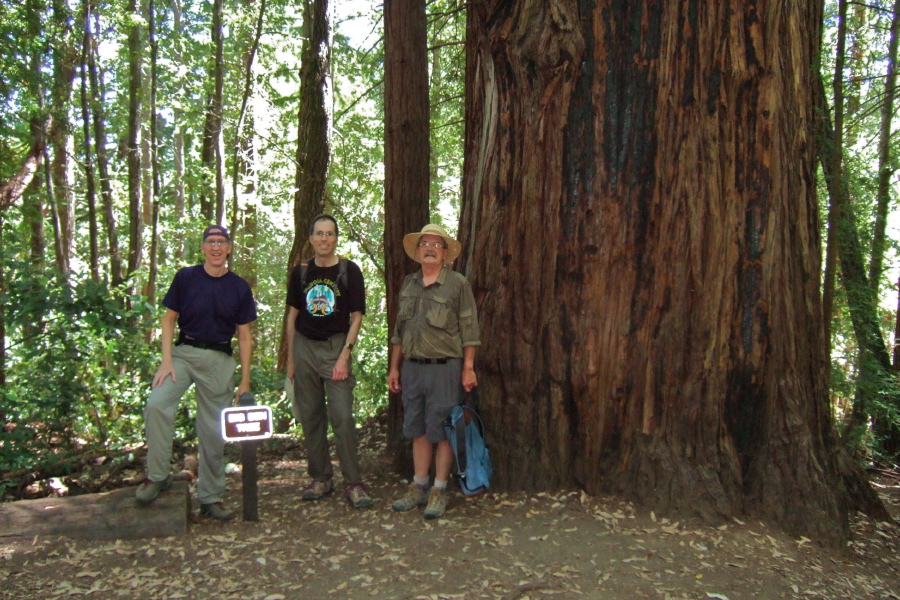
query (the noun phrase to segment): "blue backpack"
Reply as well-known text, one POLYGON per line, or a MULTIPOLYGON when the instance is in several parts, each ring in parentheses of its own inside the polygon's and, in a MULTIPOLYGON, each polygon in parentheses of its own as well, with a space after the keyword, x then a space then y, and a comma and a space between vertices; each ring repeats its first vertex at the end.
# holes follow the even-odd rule
MULTIPOLYGON (((464 405, 459 405, 454 407, 444 423, 445 432, 451 444, 455 456, 460 486, 464 494, 468 496, 479 494, 487 490, 490 485, 490 478, 493 470, 488 448, 484 441, 484 424, 476 408, 464 405)), ((476 407, 478 403, 477 387, 472 392, 476 407)))

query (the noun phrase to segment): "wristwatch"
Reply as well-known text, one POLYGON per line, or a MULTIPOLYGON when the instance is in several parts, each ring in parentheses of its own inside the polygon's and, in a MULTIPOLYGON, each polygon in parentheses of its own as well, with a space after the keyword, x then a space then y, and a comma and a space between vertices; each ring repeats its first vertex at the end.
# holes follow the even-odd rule
POLYGON ((347 343, 349 344, 345 344, 345 348, 349 349, 348 350, 352 351, 355 344, 356 343, 347 343))

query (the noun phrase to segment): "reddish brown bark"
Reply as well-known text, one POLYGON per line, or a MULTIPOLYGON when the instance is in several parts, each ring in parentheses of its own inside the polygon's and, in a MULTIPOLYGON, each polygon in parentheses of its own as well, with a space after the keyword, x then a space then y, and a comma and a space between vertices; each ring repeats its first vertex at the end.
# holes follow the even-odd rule
POLYGON ((701 515, 712 521, 750 512, 773 520, 792 533, 835 542, 845 539, 850 498, 839 463, 827 405, 825 341, 822 336, 819 228, 814 174, 813 81, 822 6, 805 2, 655 2, 551 0, 544 3, 475 1, 470 6, 464 206, 460 228, 466 263, 480 305, 483 343, 478 365, 499 488, 538 489, 577 484, 591 492, 618 492, 663 512, 701 515))
MULTIPOLYGON (((430 154, 427 37, 425 0, 385 0, 385 227, 384 234, 387 317, 389 329, 395 324, 399 292, 404 277, 419 266, 406 256, 401 241, 405 234, 419 230, 429 222, 429 158, 430 154)), ((401 443, 402 409, 397 394, 391 394, 388 407, 389 444, 400 465, 405 465, 412 454, 398 451, 401 443)))

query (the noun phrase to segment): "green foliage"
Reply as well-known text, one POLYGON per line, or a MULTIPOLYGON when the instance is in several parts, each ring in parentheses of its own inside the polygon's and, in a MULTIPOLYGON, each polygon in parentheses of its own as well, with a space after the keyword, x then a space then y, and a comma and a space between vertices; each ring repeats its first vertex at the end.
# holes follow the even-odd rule
POLYGON ((8 338, 5 384, 0 389, 0 412, 6 416, 6 426, 0 433, 0 471, 34 466, 58 453, 71 453, 84 448, 134 442, 141 437, 141 400, 146 392, 151 359, 141 331, 134 325, 149 310, 145 304, 134 302, 135 309, 125 309, 126 298, 103 284, 75 276, 70 280, 24 262, 8 261, 4 266, 7 288, 0 299, 8 338))
MULTIPOLYGON (((890 25, 893 17, 892 3, 880 1, 867 4, 852 4, 848 6, 845 60, 842 76, 844 89, 844 144, 843 185, 848 193, 857 225, 855 232, 859 240, 867 266, 880 253, 873 245, 877 205, 878 141, 881 131, 881 109, 884 98, 890 25)), ((849 308, 859 291, 849 294, 845 282, 839 277, 837 283, 836 302, 832 319, 832 345, 831 396, 841 430, 847 434, 846 441, 853 447, 880 453, 885 432, 896 429, 899 397, 897 377, 860 348, 849 308)), ((884 269, 878 282, 870 282, 878 298, 877 313, 874 317, 890 354, 897 303, 895 282, 900 261, 897 250, 896 229, 889 218, 888 238, 884 255, 884 269)), ((826 3, 821 61, 821 70, 831 113, 834 109, 831 86, 836 61, 838 5, 837 0, 826 3)), ((823 226, 822 239, 826 239, 829 196, 820 176, 819 193, 823 226)), ((897 143, 891 142, 892 165, 896 165, 897 143)), ((891 195, 896 197, 896 177, 891 177, 891 195)))

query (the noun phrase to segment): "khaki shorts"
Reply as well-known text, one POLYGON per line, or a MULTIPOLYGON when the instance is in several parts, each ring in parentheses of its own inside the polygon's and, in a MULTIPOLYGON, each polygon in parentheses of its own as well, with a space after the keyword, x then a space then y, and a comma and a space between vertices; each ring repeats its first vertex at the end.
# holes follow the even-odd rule
POLYGON ((403 433, 405 437, 413 439, 426 436, 429 442, 436 443, 446 440, 443 424, 452 409, 463 402, 463 390, 461 380, 462 366, 463 362, 462 358, 448 358, 446 364, 421 364, 404 359, 401 376, 402 400, 404 411, 403 433))

